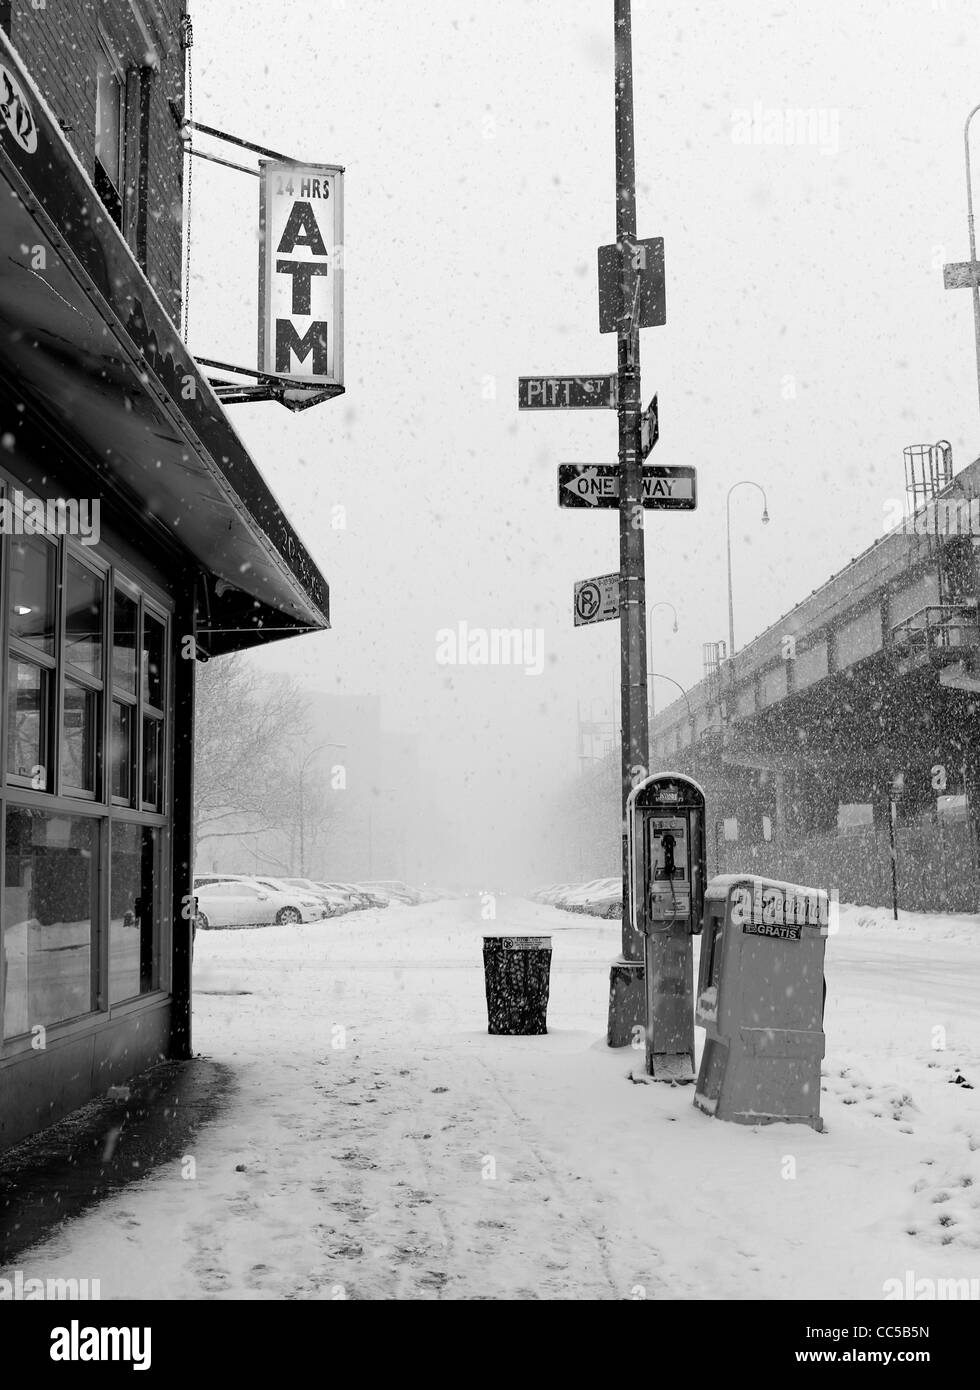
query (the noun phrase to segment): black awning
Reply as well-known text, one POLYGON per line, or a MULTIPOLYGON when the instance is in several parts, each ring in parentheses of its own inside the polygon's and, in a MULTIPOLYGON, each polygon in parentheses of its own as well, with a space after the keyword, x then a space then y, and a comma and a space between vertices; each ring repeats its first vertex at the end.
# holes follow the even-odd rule
POLYGON ((65 431, 84 445, 107 485, 138 499, 141 506, 233 601, 212 606, 212 624, 223 626, 222 608, 233 620, 205 646, 216 652, 244 647, 295 631, 329 628, 329 588, 229 421, 200 368, 195 363, 8 40, 0 32, 0 216, 5 254, 0 259, 0 371, 18 392, 57 416, 65 431))

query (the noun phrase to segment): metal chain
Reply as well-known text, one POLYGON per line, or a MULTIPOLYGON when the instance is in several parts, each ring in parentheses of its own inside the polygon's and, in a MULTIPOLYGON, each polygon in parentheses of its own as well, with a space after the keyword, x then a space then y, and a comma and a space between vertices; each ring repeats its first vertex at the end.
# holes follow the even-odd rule
POLYGON ((193 89, 192 63, 193 29, 190 15, 185 13, 181 21, 181 43, 186 55, 186 142, 184 147, 186 155, 186 198, 185 249, 182 304, 182 340, 187 345, 189 330, 190 270, 191 264, 191 229, 193 166, 193 89))

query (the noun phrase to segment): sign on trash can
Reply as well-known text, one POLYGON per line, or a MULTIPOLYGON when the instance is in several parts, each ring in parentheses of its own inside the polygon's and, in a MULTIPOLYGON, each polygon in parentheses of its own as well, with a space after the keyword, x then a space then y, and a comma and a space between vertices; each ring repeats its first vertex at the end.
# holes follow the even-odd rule
POLYGON ((547 1033, 547 1009, 550 985, 551 936, 484 936, 483 950, 489 1034, 501 1035, 531 1035, 547 1033))

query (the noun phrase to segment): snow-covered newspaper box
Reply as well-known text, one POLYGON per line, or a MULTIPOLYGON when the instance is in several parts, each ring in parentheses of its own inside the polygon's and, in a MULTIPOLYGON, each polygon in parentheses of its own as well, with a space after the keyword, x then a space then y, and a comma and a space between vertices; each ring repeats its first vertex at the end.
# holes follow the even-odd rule
POLYGON ((646 1003, 646 1071, 649 1076, 667 1081, 694 1081, 694 1021, 692 936, 701 930, 705 881, 705 798, 701 785, 679 773, 667 772, 648 777, 633 789, 627 803, 627 848, 630 866, 630 911, 632 927, 643 936, 646 1003))
POLYGON ((720 875, 711 880, 706 890, 696 1020, 707 1032, 694 1104, 710 1116, 745 1124, 796 1122, 823 1129, 820 1113, 820 1068, 825 1049, 823 1013, 825 943, 830 915, 826 891, 744 875, 720 875))

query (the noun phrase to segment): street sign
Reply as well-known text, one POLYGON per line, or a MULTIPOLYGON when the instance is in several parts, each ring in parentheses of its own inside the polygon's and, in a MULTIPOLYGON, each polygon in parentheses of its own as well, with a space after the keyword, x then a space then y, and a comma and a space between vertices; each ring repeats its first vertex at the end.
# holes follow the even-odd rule
POLYGON ((633 305, 624 305, 622 301, 623 269, 623 253, 632 259, 638 289, 635 328, 661 326, 666 323, 665 296, 664 239, 658 237, 624 242, 622 251, 619 243, 598 247, 598 276, 600 333, 615 332, 629 328, 633 305))
POLYGON ((655 394, 650 404, 640 417, 641 435, 641 457, 645 459, 649 455, 659 438, 658 398, 655 394))
POLYGON ((574 624, 578 626, 615 618, 620 615, 620 573, 616 573, 578 582, 574 586, 574 624))
MULTIPOLYGON (((619 466, 610 464, 560 464, 558 472, 558 500, 561 507, 619 508, 619 466)), ((692 510, 697 507, 697 490, 696 471, 694 467, 646 465, 642 471, 642 501, 645 509, 692 510)))
POLYGON ((604 408, 617 408, 617 379, 615 375, 569 376, 519 377, 519 409, 604 408))
POLYGON ((262 159, 260 163, 259 282, 259 372, 288 376, 292 382, 343 385, 343 169, 332 165, 302 165, 262 159))
POLYGON ((971 288, 976 284, 980 284, 980 262, 966 262, 962 263, 949 263, 944 265, 944 285, 945 289, 958 288, 971 288))

